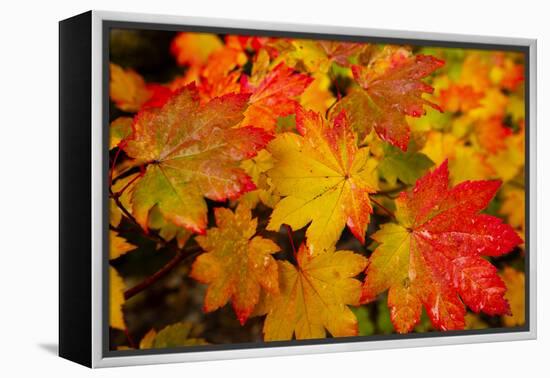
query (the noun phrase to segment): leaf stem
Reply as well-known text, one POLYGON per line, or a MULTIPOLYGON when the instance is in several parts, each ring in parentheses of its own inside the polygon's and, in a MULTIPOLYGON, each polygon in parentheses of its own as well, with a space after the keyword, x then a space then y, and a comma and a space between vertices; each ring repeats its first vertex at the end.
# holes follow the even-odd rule
POLYGON ((144 175, 142 174, 138 174, 127 183, 122 189, 115 193, 113 193, 113 196, 118 198, 119 197, 121 196, 126 189, 138 179, 144 175))
POLYGON ((109 186, 111 186, 113 181, 113 175, 116 164, 117 161, 121 151, 122 151, 122 143, 120 143, 118 147, 112 162, 109 177, 109 186))
POLYGON ((296 256, 297 254, 293 239, 293 232, 291 226, 287 225, 286 224, 288 238, 289 238, 290 243, 293 253, 294 258, 296 259, 296 256))

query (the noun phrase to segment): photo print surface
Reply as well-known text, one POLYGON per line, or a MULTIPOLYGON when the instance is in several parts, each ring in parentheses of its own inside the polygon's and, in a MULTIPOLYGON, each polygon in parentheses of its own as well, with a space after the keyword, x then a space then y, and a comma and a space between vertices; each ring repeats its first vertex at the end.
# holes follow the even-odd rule
POLYGON ((109 212, 108 295, 108 351, 205 350, 228 347, 284 345, 502 331, 525 327, 526 306, 526 191, 525 56, 522 52, 336 40, 201 32, 110 28, 108 43, 109 212))

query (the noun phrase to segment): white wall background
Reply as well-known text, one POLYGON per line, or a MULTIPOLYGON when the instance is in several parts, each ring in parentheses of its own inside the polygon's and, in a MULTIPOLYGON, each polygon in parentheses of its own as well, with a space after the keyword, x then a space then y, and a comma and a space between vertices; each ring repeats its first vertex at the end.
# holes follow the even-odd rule
POLYGON ((11 377, 43 375, 61 377, 114 377, 124 375, 132 377, 173 376, 198 377, 213 376, 266 377, 378 377, 382 376, 463 377, 493 376, 497 377, 542 376, 550 371, 549 288, 550 282, 545 248, 548 244, 548 231, 543 235, 550 210, 543 194, 550 189, 548 171, 550 138, 548 129, 549 77, 545 69, 550 61, 550 29, 545 1, 417 0, 364 1, 341 0, 302 2, 295 0, 249 1, 227 0, 216 3, 212 0, 192 1, 137 0, 111 1, 35 1, 14 0, 2 2, 0 29, 0 150, 2 165, 0 172, 0 377, 11 377), (57 97, 58 85, 58 21, 90 9, 96 9, 303 23, 311 23, 378 28, 538 38, 539 44, 538 79, 539 179, 538 318, 539 340, 533 341, 379 351, 126 368, 91 371, 54 356, 57 341, 58 151, 57 97))

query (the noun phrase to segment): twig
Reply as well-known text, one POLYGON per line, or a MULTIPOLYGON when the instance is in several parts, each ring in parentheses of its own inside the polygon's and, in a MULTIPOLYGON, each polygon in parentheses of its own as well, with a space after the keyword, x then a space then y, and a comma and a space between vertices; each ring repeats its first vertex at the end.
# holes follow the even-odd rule
POLYGON ((188 247, 185 254, 184 252, 172 243, 170 243, 161 236, 151 232, 147 232, 142 228, 134 217, 125 207, 120 201, 117 195, 114 195, 111 190, 110 194, 117 206, 130 221, 137 225, 144 235, 158 242, 164 247, 175 250, 175 254, 173 258, 159 270, 146 278, 138 284, 124 292, 124 296, 126 300, 134 296, 152 285, 166 275, 180 263, 180 262, 189 260, 196 256, 202 249, 198 246, 188 247))
POLYGON ((184 254, 181 249, 177 249, 174 257, 159 270, 152 275, 147 277, 143 281, 129 289, 124 292, 124 298, 127 300, 149 287, 158 281, 165 276, 182 261, 186 261, 190 260, 203 250, 198 246, 195 247, 191 247, 186 250, 191 253, 184 254))
POLYGON ((123 194, 126 189, 138 179, 143 176, 140 174, 138 175, 137 175, 133 178, 121 189, 117 192, 112 194, 114 195, 113 196, 118 198, 119 197, 123 194))
POLYGON ((120 200, 118 196, 110 190, 110 198, 112 198, 117 206, 127 218, 139 228, 145 236, 158 242, 164 245, 164 246, 168 246, 169 242, 159 235, 155 233, 149 231, 145 231, 138 222, 135 218, 125 207, 120 200))
POLYGON ((109 176, 109 186, 111 186, 113 181, 113 175, 117 160, 122 150, 122 145, 119 144, 119 145, 116 152, 112 162, 110 171, 109 176))

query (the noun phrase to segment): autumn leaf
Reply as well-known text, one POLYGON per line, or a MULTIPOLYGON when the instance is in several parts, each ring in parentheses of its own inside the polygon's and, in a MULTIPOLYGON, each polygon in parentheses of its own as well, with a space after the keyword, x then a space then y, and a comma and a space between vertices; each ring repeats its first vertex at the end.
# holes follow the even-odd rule
POLYGON ((381 74, 364 66, 355 65, 351 67, 355 79, 362 89, 355 91, 344 97, 341 103, 333 110, 337 113, 343 109, 349 111, 351 118, 363 119, 363 125, 358 127, 362 133, 367 135, 373 127, 381 138, 405 151, 409 141, 410 131, 405 116, 419 117, 425 114, 425 104, 439 110, 439 106, 421 97, 423 93, 432 94, 433 88, 421 80, 442 66, 444 62, 431 56, 419 55, 398 60, 381 74), (360 114, 354 115, 354 111, 360 114))
POLYGON ((272 155, 266 150, 260 150, 258 155, 251 159, 242 162, 241 167, 251 178, 256 187, 256 189, 242 195, 239 199, 239 203, 245 204, 252 209, 260 202, 272 209, 280 199, 280 197, 274 193, 270 181, 271 181, 266 172, 274 167, 274 161, 272 155))
POLYGON ((469 85, 460 85, 452 83, 449 87, 441 90, 439 97, 440 106, 444 111, 455 112, 466 112, 472 109, 474 109, 480 106, 480 101, 484 96, 483 92, 475 91, 473 87, 469 85))
POLYGON ((483 154, 472 146, 465 143, 464 141, 449 133, 444 133, 437 131, 433 131, 428 133, 425 145, 421 151, 427 156, 438 166, 448 159, 448 164, 452 183, 457 183, 468 180, 481 180, 494 177, 494 171, 483 154))
POLYGON ((148 227, 151 229, 157 230, 160 237, 167 241, 170 241, 176 239, 177 244, 179 248, 183 248, 191 236, 192 235, 190 231, 180 226, 178 226, 165 219, 160 211, 157 205, 150 210, 149 216, 148 227))
POLYGON ((171 47, 171 51, 179 65, 184 65, 199 66, 205 64, 213 53, 222 49, 223 48, 223 44, 219 37, 214 34, 208 33, 191 33, 181 32, 173 39, 171 47))
MULTIPOLYGON (((509 91, 515 91, 524 80, 524 72, 525 70, 523 62, 520 63, 514 62, 514 55, 506 56, 504 52, 496 52, 494 55, 494 60, 496 64, 493 64, 489 73, 489 77, 491 78, 492 82, 509 91)), ((518 56, 521 60, 521 56, 519 53, 518 56)))
POLYGON ((490 119, 477 122, 474 128, 476 134, 477 140, 481 146, 491 154, 495 154, 500 151, 504 150, 506 147, 506 138, 512 134, 512 130, 504 125, 503 119, 499 117, 494 117, 490 119))
POLYGON ((153 329, 146 333, 140 342, 139 349, 164 348, 173 348, 186 346, 207 345, 209 344, 202 338, 192 337, 193 329, 193 324, 189 322, 180 322, 167 326, 158 332, 153 329))
POLYGON ((504 295, 506 288, 493 265, 480 256, 499 256, 509 252, 523 241, 510 226, 502 223, 499 218, 478 213, 484 209, 500 187, 500 181, 467 181, 450 188, 447 161, 417 181, 412 191, 401 193, 396 201, 396 223, 384 224, 372 237, 379 245, 369 259, 361 301, 366 302, 374 300, 378 294, 389 289, 388 304, 395 329, 401 333, 409 332, 419 320, 423 305, 426 309, 434 327, 443 330, 464 329, 465 305, 475 312, 483 312, 490 315, 509 313, 510 309, 504 295))
POLYGON ((145 81, 138 73, 131 69, 126 70, 116 64, 110 63, 110 98, 116 105, 120 109, 124 111, 133 112, 138 111, 144 103, 148 101, 150 97, 150 93, 147 89, 145 81))
POLYGON ((419 152, 408 151, 404 152, 397 148, 386 144, 384 157, 378 165, 378 169, 382 177, 384 177, 390 185, 395 185, 398 178, 402 182, 409 185, 414 184, 416 180, 422 176, 428 168, 429 168, 435 164, 425 155, 419 152))
POLYGON ((503 149, 498 150, 495 154, 491 155, 486 159, 488 163, 496 173, 496 176, 506 182, 511 180, 519 174, 520 174, 525 164, 525 137, 523 129, 516 134, 511 135, 506 138, 504 142, 505 146, 503 149))
POLYGON ((506 114, 506 109, 508 105, 509 99, 507 96, 502 93, 500 89, 494 88, 490 88, 485 91, 485 95, 480 101, 480 106, 469 111, 468 114, 470 117, 476 120, 488 120, 492 118, 497 117, 503 118, 506 114))
POLYGON ((109 248, 109 259, 115 259, 137 248, 137 247, 118 235, 117 232, 110 230, 109 233, 109 239, 110 243, 109 248))
POLYGON ((204 104, 200 104, 196 87, 191 85, 182 89, 169 100, 162 108, 152 108, 141 111, 136 117, 132 137, 124 142, 124 151, 140 165, 145 165, 145 173, 136 182, 132 190, 132 213, 143 229, 148 230, 149 211, 156 205, 166 220, 176 225, 194 232, 203 232, 206 226, 206 217, 207 209, 204 197, 217 201, 235 198, 243 193, 255 188, 250 178, 239 166, 241 161, 252 157, 273 138, 263 130, 250 126, 234 128, 243 118, 243 113, 247 108, 248 95, 231 94, 216 98, 204 104))
POLYGON ((128 112, 137 112, 143 107, 158 107, 163 105, 171 94, 171 89, 158 84, 146 83, 142 76, 132 69, 125 69, 113 63, 110 63, 110 97, 117 107, 122 110, 128 112))
POLYGON ((326 56, 329 61, 337 63, 342 66, 349 66, 351 57, 358 54, 366 49, 370 45, 363 43, 344 42, 338 41, 331 41, 325 40, 323 41, 319 41, 318 44, 324 52, 326 56))
POLYGON ((235 38, 227 37, 225 46, 217 36, 207 34, 181 33, 174 42, 172 51, 176 56, 184 58, 180 64, 190 64, 183 76, 176 77, 170 84, 171 90, 178 90, 190 84, 195 83, 202 102, 206 102, 214 98, 228 94, 240 92, 240 85, 239 81, 241 74, 240 68, 247 62, 247 57, 240 43, 234 43, 235 38), (205 50, 196 55, 191 54, 194 49, 202 49, 205 50))
POLYGON ((363 271, 366 265, 366 258, 351 251, 340 251, 328 250, 323 254, 313 255, 304 243, 299 249, 296 255, 297 267, 286 261, 278 261, 280 280, 280 295, 268 294, 265 299, 264 309, 267 314, 263 329, 265 341, 290 340, 294 334, 297 339, 325 338, 327 330, 333 337, 354 336, 358 334, 358 326, 356 317, 347 305, 358 305, 361 291, 361 284, 359 280, 353 278, 363 271))
POLYGON ((110 294, 109 305, 109 323, 111 327, 123 330, 126 328, 125 320, 124 319, 123 306, 125 302, 124 297, 125 284, 122 278, 114 268, 109 267, 109 290, 110 294))
POLYGON ((329 119, 333 119, 338 114, 345 111, 352 129, 356 132, 360 141, 364 140, 371 132, 373 125, 371 114, 369 107, 371 102, 365 91, 360 88, 352 88, 348 94, 334 104, 334 105, 329 111, 329 119))
POLYGON ((325 114, 328 109, 333 105, 336 99, 330 90, 331 82, 328 76, 324 74, 313 74, 313 80, 309 86, 305 90, 300 97, 300 103, 305 109, 312 110, 319 113, 325 114))
POLYGON ((283 61, 294 68, 312 73, 317 72, 327 73, 333 62, 343 66, 348 66, 350 63, 350 58, 364 50, 366 45, 363 43, 358 43, 335 41, 316 41, 304 39, 290 39, 288 40, 280 40, 276 43, 272 44, 273 48, 277 51, 278 61, 283 61))
POLYGON ((112 121, 110 125, 110 142, 109 149, 112 149, 118 146, 121 141, 129 136, 132 132, 132 128, 133 118, 131 117, 120 117, 112 121))
POLYGON ((276 192, 284 197, 275 207, 270 219, 267 229, 277 231, 283 223, 295 229, 303 228, 311 222, 306 232, 309 248, 315 254, 332 247, 340 237, 343 228, 347 225, 357 239, 364 243, 364 236, 372 210, 369 195, 377 190, 376 160, 369 158, 369 148, 358 148, 355 136, 343 111, 330 125, 320 114, 299 109, 296 118, 297 127, 300 135, 288 132, 279 135, 267 146, 275 161, 274 167, 268 171, 276 192))
POLYGON ((244 325, 259 300, 261 289, 274 294, 279 292, 277 263, 271 255, 281 249, 272 241, 256 235, 257 219, 253 219, 249 208, 241 205, 234 212, 225 208, 215 208, 215 215, 217 227, 209 229, 205 236, 199 236, 195 239, 206 252, 197 257, 192 266, 190 276, 200 282, 208 285, 203 307, 204 312, 212 312, 223 306, 230 300, 241 325, 244 325))
MULTIPOLYGON (((118 200, 122 206, 126 209, 131 209, 131 197, 130 192, 136 180, 140 173, 135 173, 121 178, 117 180, 112 184, 111 189, 112 193, 117 193, 118 200)), ((110 225, 116 228, 119 226, 123 216, 122 212, 113 198, 109 198, 109 217, 110 225)))
POLYGON ((501 318, 507 327, 522 326, 525 324, 525 274, 511 267, 505 267, 500 276, 505 283, 508 289, 505 297, 510 304, 511 310, 511 314, 506 314, 501 318))
POLYGON ((500 213, 505 216, 511 226, 519 230, 523 233, 525 230, 525 189, 514 187, 505 187, 502 194, 503 196, 503 201, 500 209, 500 213))
POLYGON ((243 124, 250 124, 272 132, 275 128, 278 118, 294 113, 297 105, 296 97, 303 93, 313 79, 306 75, 297 73, 292 69, 281 63, 271 70, 259 84, 257 87, 252 87, 244 76, 241 83, 243 93, 250 93, 250 105, 246 110, 243 124))

